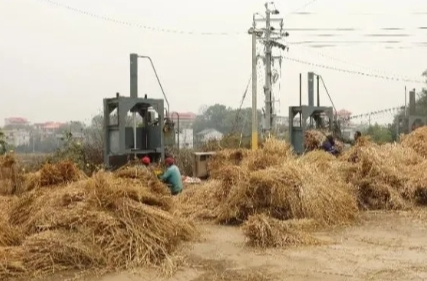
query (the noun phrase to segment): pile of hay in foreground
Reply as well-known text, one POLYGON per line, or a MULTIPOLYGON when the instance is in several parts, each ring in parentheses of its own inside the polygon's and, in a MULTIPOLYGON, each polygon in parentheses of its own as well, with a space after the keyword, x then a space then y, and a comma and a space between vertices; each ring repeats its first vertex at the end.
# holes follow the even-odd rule
MULTIPOLYGON (((339 174, 326 173, 315 163, 304 163, 303 159, 294 156, 290 146, 286 143, 271 139, 266 142, 262 150, 256 151, 240 151, 219 153, 211 163, 212 178, 216 180, 217 184, 214 188, 209 184, 201 185, 190 195, 192 199, 188 199, 187 204, 193 204, 195 208, 188 208, 186 215, 197 217, 197 206, 202 205, 197 199, 212 202, 213 210, 216 220, 222 223, 241 223, 247 220, 249 216, 262 213, 266 213, 273 217, 281 220, 311 218, 327 225, 346 223, 355 219, 358 211, 356 198, 354 197, 352 188, 342 180, 339 174), (204 195, 199 197, 193 193, 199 193, 204 195)), ((188 192, 184 192, 180 200, 185 202, 188 192)), ((316 151, 321 154, 329 155, 320 151, 316 151)))
POLYGON ((307 231, 311 231, 315 226, 315 222, 311 220, 293 220, 283 221, 272 218, 263 214, 260 214, 249 217, 248 221, 242 226, 243 232, 248 239, 247 241, 248 245, 265 248, 270 247, 283 247, 299 245, 316 245, 321 244, 319 240, 307 233, 307 231))
MULTIPOLYGON (((194 226, 185 220, 175 217, 172 213, 172 199, 167 190, 153 175, 143 169, 130 168, 115 173, 99 172, 89 179, 78 179, 76 175, 69 184, 58 185, 61 179, 56 172, 50 172, 53 177, 49 180, 41 174, 38 186, 25 193, 9 206, 8 217, 1 225, 0 242, 0 280, 11 280, 24 277, 28 279, 38 277, 65 270, 89 270, 112 271, 146 265, 158 265, 168 258, 179 246, 180 242, 192 239, 196 233, 194 226)), ((50 166, 49 172, 59 168, 50 166)), ((78 173, 69 172, 70 176, 78 173)))
MULTIPOLYGON (((393 209, 394 210, 410 208, 414 204, 427 204, 427 173, 423 172, 427 167, 427 161, 424 156, 424 145, 426 150, 427 129, 423 128, 416 131, 404 138, 401 144, 376 145, 364 137, 350 149, 337 158, 320 150, 315 150, 297 158, 287 143, 272 139, 267 141, 262 149, 255 151, 241 149, 219 151, 209 164, 212 181, 186 191, 178 198, 181 214, 196 219, 213 219, 219 223, 236 224, 244 224, 245 232, 251 240, 259 240, 256 235, 264 236, 265 229, 271 229, 259 225, 278 225, 271 222, 311 219, 319 226, 344 225, 353 222, 358 216, 359 210, 393 209), (268 221, 265 216, 273 221, 268 221)), ((318 147, 320 140, 315 135, 310 133, 312 138, 306 142, 318 147)), ((266 241, 257 244, 269 245, 266 241)))

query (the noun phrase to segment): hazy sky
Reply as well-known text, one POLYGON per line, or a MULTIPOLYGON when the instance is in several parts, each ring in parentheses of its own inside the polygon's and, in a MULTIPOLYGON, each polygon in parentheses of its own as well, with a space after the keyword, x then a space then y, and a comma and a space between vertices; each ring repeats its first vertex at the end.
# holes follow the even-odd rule
MULTIPOLYGON (((102 98, 114 96, 116 92, 129 96, 129 53, 134 52, 152 57, 173 110, 198 112, 201 106, 222 103, 236 108, 239 104, 251 72, 251 38, 246 33, 252 22, 253 12, 264 12, 264 0, 218 0, 214 1, 178 0, 56 0, 56 2, 97 15, 135 24, 123 25, 86 15, 53 5, 49 1, 35 0, 0 0, 0 93, 0 125, 5 117, 22 116, 33 122, 79 120, 87 121, 102 109, 102 98), (194 32, 189 35, 159 31, 161 28, 194 32), (197 35, 203 32, 232 33, 228 36, 214 35, 197 35), (142 28, 143 24, 159 30, 155 31, 142 28)), ((421 74, 427 67, 426 45, 416 45, 417 42, 426 42, 427 30, 417 30, 417 27, 427 26, 427 14, 413 14, 427 11, 427 0, 394 1, 378 0, 318 0, 301 10, 313 15, 290 14, 308 2, 300 0, 276 1, 276 6, 285 18, 285 26, 289 28, 357 28, 361 31, 290 31, 289 42, 315 41, 341 41, 332 48, 312 48, 307 44, 290 44, 289 52, 282 54, 288 57, 330 67, 381 75, 404 77, 421 80, 421 74), (376 41, 397 40, 402 42, 398 44, 372 43, 355 43, 349 41, 376 41), (365 34, 403 34, 407 37, 365 37, 365 34), (380 31, 385 27, 405 28, 403 31, 380 31), (332 34, 338 37, 323 37, 318 34, 332 34)), ((280 88, 276 84, 275 93, 279 114, 287 115, 289 105, 298 105, 299 73, 304 73, 303 90, 306 103, 306 72, 313 71, 322 75, 338 109, 346 108, 355 114, 404 105, 404 87, 421 89, 422 84, 411 82, 398 82, 339 72, 286 60, 282 65, 280 88)), ((161 93, 149 64, 141 60, 139 77, 140 81, 139 94, 161 98, 161 93)), ((264 101, 261 84, 258 93, 258 105, 264 101)), ((322 89, 321 104, 330 104, 322 89)), ((259 65, 259 83, 263 82, 264 76, 259 65)), ((244 105, 251 106, 250 92, 244 105)))

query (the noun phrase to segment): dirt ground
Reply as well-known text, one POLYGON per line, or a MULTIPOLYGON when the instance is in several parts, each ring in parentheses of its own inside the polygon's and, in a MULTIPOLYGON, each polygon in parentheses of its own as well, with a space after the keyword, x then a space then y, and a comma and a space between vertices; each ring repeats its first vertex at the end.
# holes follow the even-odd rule
POLYGON ((427 211, 423 210, 396 213, 384 212, 372 212, 364 214, 361 223, 356 226, 343 229, 337 229, 327 233, 317 233, 318 237, 325 241, 325 245, 286 249, 258 250, 246 247, 244 237, 238 228, 213 225, 200 226, 204 232, 201 242, 189 244, 187 253, 175 276, 168 278, 160 277, 155 272, 145 271, 134 273, 123 273, 89 281, 193 281, 235 280, 244 281, 281 280, 327 280, 331 281, 338 280, 427 280, 427 211))

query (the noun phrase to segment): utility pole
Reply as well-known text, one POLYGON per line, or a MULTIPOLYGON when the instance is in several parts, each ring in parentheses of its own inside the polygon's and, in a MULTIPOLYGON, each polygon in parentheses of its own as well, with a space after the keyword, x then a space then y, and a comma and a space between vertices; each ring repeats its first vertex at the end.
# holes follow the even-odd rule
POLYGON ((273 111, 272 100, 271 77, 271 73, 272 75, 271 66, 272 63, 271 58, 272 54, 272 50, 270 42, 271 26, 270 27, 271 12, 268 7, 268 3, 265 4, 266 12, 266 19, 265 42, 265 55, 266 59, 265 78, 265 84, 264 88, 265 96, 265 118, 266 120, 265 125, 265 129, 268 133, 272 130, 273 120, 273 111))
POLYGON ((257 50, 256 46, 258 37, 264 32, 256 30, 255 13, 253 16, 253 24, 251 28, 250 28, 248 32, 252 37, 252 95, 252 140, 251 142, 252 150, 258 150, 258 128, 259 124, 258 122, 257 99, 257 67, 258 57, 257 50))
POLYGON ((257 13, 255 14, 263 18, 262 20, 258 19, 254 21, 265 21, 264 37, 262 38, 265 46, 265 81, 264 90, 265 98, 264 119, 264 123, 263 130, 265 135, 268 135, 272 131, 274 124, 273 96, 272 89, 272 60, 277 58, 272 56, 272 47, 278 47, 283 50, 288 48, 274 39, 281 39, 290 35, 286 32, 283 32, 283 19, 275 18, 270 17, 273 15, 278 15, 279 11, 275 7, 274 2, 268 2, 264 4, 265 8, 265 17, 257 13), (280 22, 280 31, 278 34, 272 24, 272 22, 280 22), (274 7, 274 9, 270 9, 270 6, 274 7))

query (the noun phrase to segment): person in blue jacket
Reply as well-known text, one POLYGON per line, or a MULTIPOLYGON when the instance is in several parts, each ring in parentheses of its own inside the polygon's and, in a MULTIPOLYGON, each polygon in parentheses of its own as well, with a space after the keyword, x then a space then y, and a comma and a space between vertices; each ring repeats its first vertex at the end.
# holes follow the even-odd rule
POLYGON ((182 178, 181 174, 178 167, 174 164, 174 159, 170 157, 169 157, 165 159, 165 163, 167 167, 167 168, 164 174, 160 176, 160 180, 165 183, 167 184, 171 191, 171 195, 176 195, 182 192, 183 187, 182 178))
POLYGON ((328 135, 325 141, 323 142, 322 147, 323 150, 334 155, 337 155, 338 153, 338 152, 335 147, 335 141, 332 135, 328 135))

